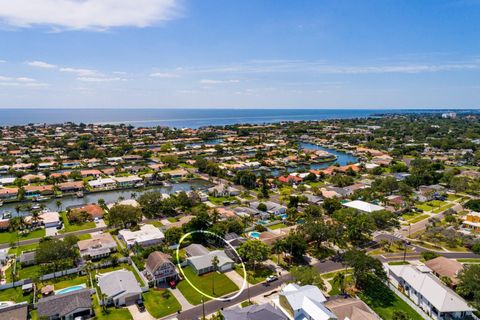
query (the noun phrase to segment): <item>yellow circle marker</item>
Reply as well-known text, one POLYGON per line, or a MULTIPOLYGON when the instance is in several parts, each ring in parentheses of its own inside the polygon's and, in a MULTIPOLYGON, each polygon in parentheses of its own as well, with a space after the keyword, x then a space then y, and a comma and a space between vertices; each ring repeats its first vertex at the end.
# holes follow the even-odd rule
POLYGON ((183 235, 179 241, 176 252, 177 265, 183 277, 195 291, 208 298, 213 300, 226 302, 236 298, 242 293, 245 288, 247 284, 247 274, 245 265, 242 259, 235 248, 226 240, 218 235, 210 231, 204 230, 195 230, 197 231, 192 231, 183 235), (189 236, 197 233, 210 234, 220 239, 226 243, 235 253, 239 257, 240 261, 243 271, 243 281, 242 286, 239 291, 233 296, 226 298, 213 297, 205 293, 196 287, 185 275, 181 266, 179 256, 179 252, 181 243, 189 236))

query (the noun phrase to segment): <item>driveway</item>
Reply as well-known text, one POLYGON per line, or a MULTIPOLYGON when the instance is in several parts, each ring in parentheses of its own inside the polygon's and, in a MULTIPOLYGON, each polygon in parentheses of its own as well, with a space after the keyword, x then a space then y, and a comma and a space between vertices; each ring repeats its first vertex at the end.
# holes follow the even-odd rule
POLYGON ((128 306, 127 308, 129 311, 133 318, 133 320, 156 320, 153 316, 152 317, 146 309, 144 312, 140 312, 138 308, 135 304, 132 305, 128 306))

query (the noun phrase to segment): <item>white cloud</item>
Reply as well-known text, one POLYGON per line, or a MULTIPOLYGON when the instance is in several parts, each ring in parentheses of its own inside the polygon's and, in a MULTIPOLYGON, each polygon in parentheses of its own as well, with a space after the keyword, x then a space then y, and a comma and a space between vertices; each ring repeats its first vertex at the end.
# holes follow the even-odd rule
POLYGON ((122 81, 126 81, 126 79, 118 77, 80 77, 76 79, 84 82, 105 82, 122 81))
POLYGON ((233 83, 238 83, 241 81, 236 79, 225 80, 221 80, 207 79, 203 79, 199 81, 201 82, 199 83, 204 84, 216 84, 233 83))
POLYGON ((74 68, 68 67, 67 67, 60 68, 60 72, 73 73, 79 76, 84 77, 97 76, 102 75, 97 71, 92 69, 74 68))
POLYGON ((14 78, 10 77, 0 76, 0 86, 17 87, 46 87, 50 85, 46 83, 39 82, 35 79, 27 77, 18 77, 14 78))
POLYGON ((159 72, 155 72, 150 74, 150 77, 159 78, 178 78, 179 76, 179 75, 172 73, 159 72))
POLYGON ((26 83, 31 83, 36 82, 36 80, 32 78, 24 77, 18 77, 17 79, 16 77, 16 81, 26 83))
POLYGON ((46 26, 63 30, 67 29, 74 30, 86 29, 91 30, 104 30, 115 27, 146 27, 176 18, 179 14, 178 0, 14 0, 0 0, 0 21, 9 26, 24 28, 35 26, 46 26))
POLYGON ((26 64, 30 66, 35 67, 49 69, 55 68, 58 66, 41 61, 27 61, 26 64))
POLYGON ((8 81, 12 80, 10 77, 0 76, 0 81, 8 81))

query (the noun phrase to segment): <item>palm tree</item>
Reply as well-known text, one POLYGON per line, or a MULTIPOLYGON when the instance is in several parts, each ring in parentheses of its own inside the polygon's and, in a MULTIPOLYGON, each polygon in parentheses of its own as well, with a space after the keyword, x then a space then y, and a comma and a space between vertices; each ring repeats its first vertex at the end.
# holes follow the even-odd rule
POLYGON ((41 213, 37 210, 35 210, 31 212, 31 220, 32 224, 36 225, 41 219, 40 214, 41 213))
POLYGON ((61 211, 62 201, 60 200, 56 200, 56 204, 58 211, 61 211))
POLYGON ((19 232, 25 225, 25 223, 23 217, 19 216, 18 216, 11 218, 9 221, 9 226, 10 230, 16 232, 17 243, 17 247, 19 243, 19 232))
POLYGON ((215 287, 214 282, 215 274, 218 268, 219 260, 217 256, 214 256, 211 262, 212 262, 213 269, 212 280, 212 292, 215 296, 215 287))
POLYGON ((333 283, 339 287, 341 293, 344 294, 346 289, 346 277, 344 272, 340 272, 336 273, 333 279, 333 283))

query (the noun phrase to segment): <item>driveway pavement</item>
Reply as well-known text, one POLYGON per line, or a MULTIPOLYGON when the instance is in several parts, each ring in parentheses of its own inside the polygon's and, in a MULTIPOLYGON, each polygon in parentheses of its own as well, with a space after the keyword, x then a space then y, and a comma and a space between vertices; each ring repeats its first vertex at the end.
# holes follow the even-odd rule
POLYGON ((187 310, 193 308, 194 306, 188 302, 181 292, 178 288, 176 288, 170 290, 175 297, 181 305, 182 309, 183 310, 187 310))
POLYGON ((224 273, 229 279, 233 281, 238 288, 241 288, 243 284, 244 280, 243 277, 234 270, 232 270, 224 273))
POLYGON ((132 316, 133 318, 133 320, 156 320, 156 318, 154 318, 146 309, 144 312, 140 312, 138 308, 134 303, 133 305, 129 305, 127 308, 132 316))

